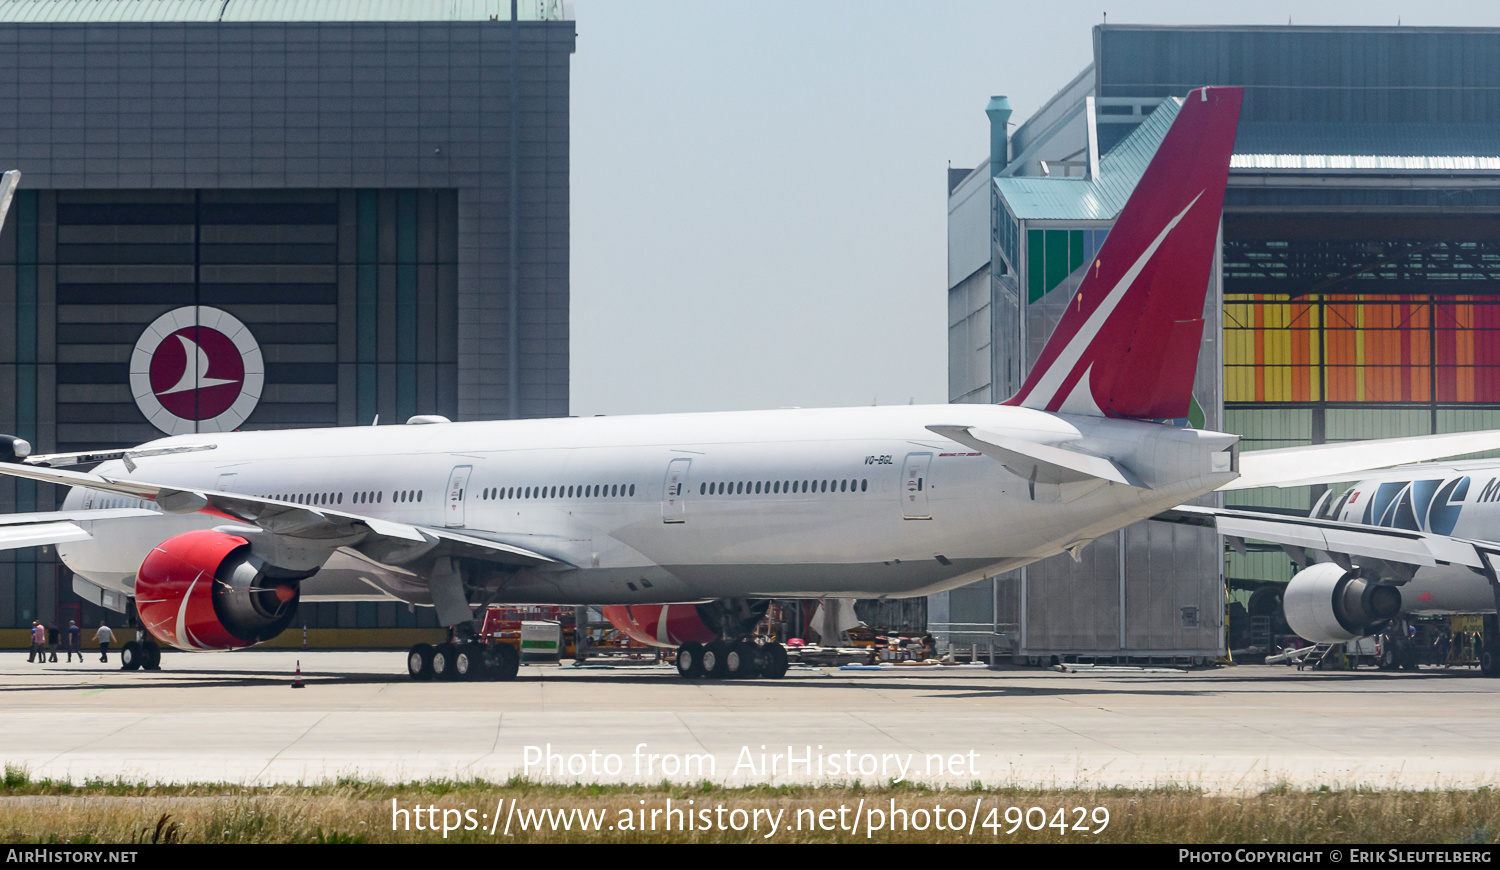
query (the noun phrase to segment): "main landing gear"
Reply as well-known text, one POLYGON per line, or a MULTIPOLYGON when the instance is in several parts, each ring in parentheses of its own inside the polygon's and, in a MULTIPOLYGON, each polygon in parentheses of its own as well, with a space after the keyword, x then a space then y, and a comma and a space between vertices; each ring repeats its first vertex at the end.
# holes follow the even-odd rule
POLYGON ((121 669, 128 671, 142 669, 150 671, 160 671, 161 648, 154 642, 148 639, 144 641, 129 641, 120 649, 121 669))
POLYGON ((762 644, 746 639, 734 641, 713 641, 707 644, 688 642, 678 648, 676 658, 678 674, 685 678, 733 679, 757 677, 775 679, 783 677, 788 670, 789 662, 784 645, 774 642, 762 644))
POLYGON ((412 679, 420 681, 439 680, 446 681, 471 680, 511 681, 516 678, 520 664, 519 652, 509 644, 497 643, 486 644, 474 641, 456 643, 448 642, 435 645, 420 643, 410 648, 407 655, 408 671, 412 679))

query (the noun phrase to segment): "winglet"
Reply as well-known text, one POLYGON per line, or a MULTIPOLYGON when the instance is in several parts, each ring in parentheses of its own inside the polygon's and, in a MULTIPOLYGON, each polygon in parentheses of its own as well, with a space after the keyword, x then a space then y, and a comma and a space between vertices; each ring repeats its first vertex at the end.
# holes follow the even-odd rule
POLYGON ((1194 89, 1184 104, 1095 258, 1072 301, 1019 392, 1003 404, 1046 410, 1101 416, 1152 419, 1187 417, 1203 328, 1203 312, 1243 93, 1239 87, 1194 89))

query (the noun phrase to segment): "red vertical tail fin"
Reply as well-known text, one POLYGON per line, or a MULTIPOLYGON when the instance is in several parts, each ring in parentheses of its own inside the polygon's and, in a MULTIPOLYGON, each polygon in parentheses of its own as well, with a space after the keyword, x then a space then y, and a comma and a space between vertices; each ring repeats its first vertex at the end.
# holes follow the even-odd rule
POLYGON ((1200 88, 1190 93, 1095 258, 1067 310, 1019 392, 1004 403, 1045 410, 1103 416, 1154 419, 1187 417, 1203 325, 1203 312, 1243 93, 1241 88, 1200 88))

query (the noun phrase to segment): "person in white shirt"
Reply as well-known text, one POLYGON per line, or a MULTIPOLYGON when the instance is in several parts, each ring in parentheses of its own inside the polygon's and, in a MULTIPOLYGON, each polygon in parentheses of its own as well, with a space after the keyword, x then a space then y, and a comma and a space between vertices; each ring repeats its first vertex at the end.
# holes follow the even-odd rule
POLYGON ((99 628, 95 631, 95 639, 99 644, 101 652, 101 662, 108 662, 107 655, 110 643, 114 640, 113 633, 107 624, 101 621, 99 628))

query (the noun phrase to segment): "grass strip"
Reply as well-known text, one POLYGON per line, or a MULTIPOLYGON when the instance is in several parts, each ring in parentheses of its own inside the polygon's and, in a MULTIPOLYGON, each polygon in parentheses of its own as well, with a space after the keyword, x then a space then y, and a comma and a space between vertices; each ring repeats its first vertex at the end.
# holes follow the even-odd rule
POLYGON ((1500 794, 1484 787, 1476 791, 1310 790, 1275 788, 1256 794, 1220 795, 1187 788, 1066 790, 960 788, 941 790, 903 784, 727 787, 706 782, 695 785, 551 785, 517 779, 502 783, 445 780, 392 784, 350 778, 312 786, 159 785, 97 781, 80 785, 30 778, 22 768, 6 767, 0 794, 0 840, 13 844, 121 844, 141 842, 227 843, 600 842, 608 843, 721 842, 1100 842, 1224 844, 1493 844, 1500 840, 1500 794), (590 812, 597 825, 582 823, 590 812))

